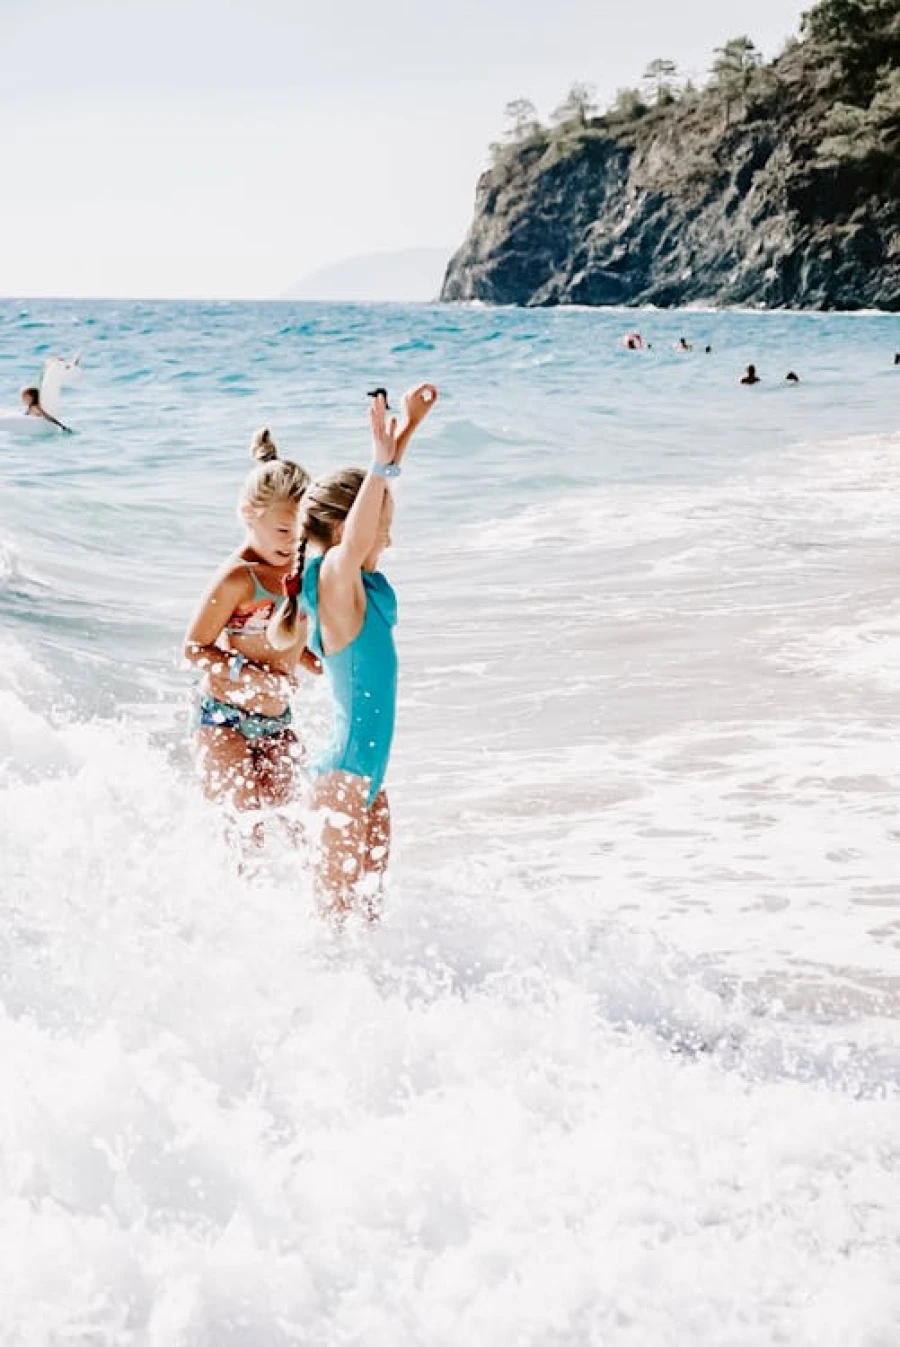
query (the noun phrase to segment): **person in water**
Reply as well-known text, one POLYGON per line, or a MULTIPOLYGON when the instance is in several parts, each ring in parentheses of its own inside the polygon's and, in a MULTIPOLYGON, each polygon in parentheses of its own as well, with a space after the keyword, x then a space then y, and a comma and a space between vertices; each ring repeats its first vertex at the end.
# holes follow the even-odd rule
POLYGON ((369 918, 377 916, 377 896, 389 858, 391 831, 389 804, 384 785, 393 736, 397 693, 397 662, 393 629, 398 614, 395 592, 377 564, 390 543, 394 506, 389 482, 397 475, 411 436, 436 403, 437 388, 425 383, 403 397, 404 424, 399 433, 396 416, 388 420, 384 390, 376 390, 370 411, 374 459, 368 469, 346 468, 311 483, 304 498, 297 564, 297 580, 271 625, 270 640, 277 648, 296 649, 303 611, 308 615, 308 645, 322 661, 333 699, 333 733, 323 755, 312 767, 313 784, 312 803, 322 819, 315 881, 323 910, 339 918, 362 902, 369 918), (307 560, 307 547, 316 553, 307 560))
POLYGON ((267 628, 284 597, 284 582, 294 572, 301 503, 310 478, 302 466, 281 458, 267 428, 255 435, 250 452, 259 462, 244 482, 237 511, 246 531, 241 546, 225 560, 203 596, 186 632, 183 655, 203 675, 193 731, 198 763, 206 795, 243 812, 286 803, 292 795, 297 764, 303 756, 293 727, 290 699, 300 665, 318 673, 318 662, 306 649, 306 622, 297 621, 290 643, 276 650, 267 639, 267 628))
POLYGON ((790 384, 799 384, 800 380, 798 375, 793 371, 789 371, 786 376, 785 381, 790 384))
POLYGON ((680 352, 691 352, 693 348, 692 344, 688 342, 684 336, 681 336, 675 345, 674 349, 680 352))
POLYGON ((760 379, 756 372, 756 368, 754 364, 749 364, 745 373, 739 382, 743 385, 753 385, 759 383, 760 379))
POLYGON ((25 408, 25 415, 42 418, 66 433, 73 433, 70 427, 66 426, 56 418, 43 409, 40 402, 40 389, 36 386, 28 386, 21 390, 20 396, 25 408))

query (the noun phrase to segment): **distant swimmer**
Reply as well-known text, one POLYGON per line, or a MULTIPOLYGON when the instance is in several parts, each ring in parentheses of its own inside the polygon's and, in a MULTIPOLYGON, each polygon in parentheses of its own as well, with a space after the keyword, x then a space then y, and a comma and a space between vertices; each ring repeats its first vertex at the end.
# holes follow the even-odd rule
POLYGON ((0 434, 19 436, 23 434, 49 435, 58 430, 67 433, 73 433, 71 428, 60 419, 61 390, 68 384, 76 381, 81 375, 80 356, 69 359, 54 356, 46 359, 39 383, 29 384, 20 390, 18 406, 12 407, 0 407, 0 434))
POLYGON ((645 348, 645 343, 641 334, 636 331, 626 333, 622 340, 622 344, 626 349, 633 350, 641 350, 645 348))
POLYGON ((896 352, 894 356, 894 366, 900 366, 900 352, 896 352))
POLYGON ((713 353, 713 349, 712 345, 707 344, 704 349, 704 353, 709 354, 713 353))
POLYGON ((749 364, 745 373, 740 380, 741 385, 754 385, 761 381, 757 374, 755 364, 749 364))
POLYGON ((681 352, 689 352, 693 350, 692 344, 688 342, 684 336, 681 336, 676 344, 675 344, 674 349, 681 352))
POLYGON ((786 376, 786 383, 791 384, 799 384, 800 380, 798 375, 793 371, 789 371, 786 376))
POLYGON ((48 412, 42 407, 40 397, 40 389, 36 386, 27 386, 21 390, 20 396, 25 408, 24 415, 42 418, 66 433, 72 433, 71 429, 48 412))

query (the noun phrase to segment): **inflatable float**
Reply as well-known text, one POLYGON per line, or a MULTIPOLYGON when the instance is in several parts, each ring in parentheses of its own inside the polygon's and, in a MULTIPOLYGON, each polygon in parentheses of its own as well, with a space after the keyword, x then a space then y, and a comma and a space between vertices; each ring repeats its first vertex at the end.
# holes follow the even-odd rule
MULTIPOLYGON (((64 386, 77 380, 81 374, 80 355, 69 360, 53 356, 45 362, 40 385, 40 402, 43 409, 51 416, 63 421, 60 411, 61 391, 64 386)), ((9 434, 24 435, 60 433, 59 428, 43 417, 26 415, 22 409, 0 408, 0 432, 9 434)))

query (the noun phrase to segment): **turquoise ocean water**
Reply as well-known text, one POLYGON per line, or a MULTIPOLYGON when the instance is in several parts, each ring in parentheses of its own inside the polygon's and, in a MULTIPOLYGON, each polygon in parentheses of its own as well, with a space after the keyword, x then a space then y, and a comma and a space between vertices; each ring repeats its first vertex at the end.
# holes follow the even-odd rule
MULTIPOLYGON (((0 1027, 5 1101, 0 1113, 0 1342, 249 1347, 328 1343, 370 1347, 688 1347, 892 1347, 900 1338, 896 1269, 900 1221, 900 859, 898 817, 900 442, 900 319, 884 315, 532 311, 358 305, 0 301, 0 405, 10 406, 49 355, 82 353, 83 375, 62 400, 74 437, 0 435, 0 1027), (216 816, 197 799, 184 737, 190 682, 177 657, 184 625, 207 577, 240 536, 234 509, 254 429, 267 423, 283 452, 317 472, 368 459, 365 389, 383 382, 393 395, 428 378, 442 396, 404 471, 389 572, 400 594, 401 707, 390 780, 397 841, 386 920, 335 938, 313 915, 306 873, 279 848, 252 882, 236 876, 216 816), (638 324, 653 349, 626 353, 619 337, 638 324), (738 386, 752 360, 763 384, 738 386)), ((328 729, 325 690, 310 684, 295 709, 312 745, 328 729)))

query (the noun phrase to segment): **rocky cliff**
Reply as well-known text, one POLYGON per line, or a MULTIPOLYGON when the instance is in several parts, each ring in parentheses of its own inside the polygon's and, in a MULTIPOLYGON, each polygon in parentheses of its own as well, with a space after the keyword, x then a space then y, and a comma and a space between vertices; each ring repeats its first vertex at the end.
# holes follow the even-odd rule
POLYGON ((875 307, 900 311, 900 8, 896 0, 828 0, 806 17, 806 35, 768 66, 754 65, 736 82, 720 78, 705 89, 667 98, 651 108, 577 118, 547 130, 534 122, 510 143, 495 149, 494 162, 478 183, 474 224, 448 266, 441 298, 535 305, 575 304, 752 305, 845 309, 875 307))

